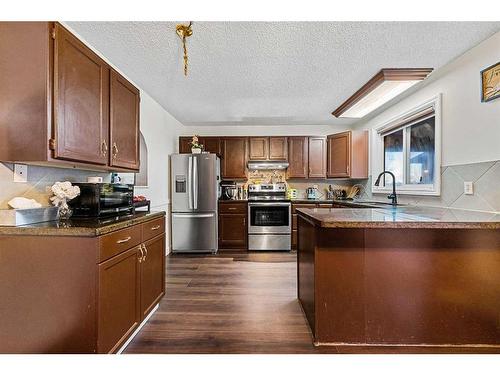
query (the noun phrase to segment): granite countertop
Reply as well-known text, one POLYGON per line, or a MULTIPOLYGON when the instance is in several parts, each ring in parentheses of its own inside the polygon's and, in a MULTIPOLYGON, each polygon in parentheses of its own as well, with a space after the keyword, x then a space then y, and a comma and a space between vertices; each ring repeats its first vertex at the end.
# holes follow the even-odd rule
POLYGON ((377 208, 297 208, 298 212, 310 219, 317 225, 326 228, 425 228, 462 229, 500 229, 500 214, 492 212, 486 212, 417 206, 399 206, 401 207, 377 208))
POLYGON ((165 215, 164 211, 144 213, 143 212, 130 215, 96 219, 98 218, 87 219, 81 218, 77 218, 66 221, 52 221, 14 227, 0 227, 0 235, 18 235, 41 236, 64 236, 87 237, 93 237, 98 236, 154 219, 165 215))
POLYGON ((239 199, 227 200, 219 199, 218 202, 221 203, 229 203, 248 202, 248 200, 246 199, 239 199))

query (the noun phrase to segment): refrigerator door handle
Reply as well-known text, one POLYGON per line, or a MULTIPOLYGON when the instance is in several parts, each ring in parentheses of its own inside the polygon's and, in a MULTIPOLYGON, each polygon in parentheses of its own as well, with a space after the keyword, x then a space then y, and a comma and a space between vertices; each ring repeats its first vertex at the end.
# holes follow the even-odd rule
POLYGON ((173 217, 188 218, 205 218, 214 217, 215 215, 214 213, 198 214, 180 213, 173 213, 172 215, 173 217))
POLYGON ((192 180, 193 176, 192 175, 193 161, 192 156, 189 156, 188 161, 188 175, 187 182, 188 202, 188 207, 189 209, 193 209, 192 198, 192 180))
POLYGON ((195 210, 198 209, 198 164, 197 157, 193 157, 193 207, 195 210))

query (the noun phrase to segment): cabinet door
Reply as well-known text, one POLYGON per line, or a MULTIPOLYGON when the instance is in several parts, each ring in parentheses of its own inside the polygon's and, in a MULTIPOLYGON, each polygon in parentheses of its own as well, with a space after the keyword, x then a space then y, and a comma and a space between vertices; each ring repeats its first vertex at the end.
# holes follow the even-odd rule
POLYGON ((165 277, 164 273, 165 265, 165 235, 160 235, 143 243, 143 249, 145 253, 145 256, 141 264, 141 299, 141 320, 145 318, 164 295, 165 287, 165 277))
POLYGON ((269 157, 269 137, 249 137, 249 160, 267 160, 269 157))
POLYGON ((179 153, 191 153, 191 147, 190 142, 192 141, 192 137, 179 137, 179 153))
POLYGON ((221 170, 222 178, 229 179, 242 179, 246 178, 247 148, 247 137, 233 137, 231 138, 224 138, 222 141, 222 151, 221 170))
POLYGON ((104 353, 113 352, 117 350, 137 327, 140 321, 140 312, 139 308, 140 298, 140 269, 139 256, 140 252, 139 247, 134 247, 98 265, 98 353, 104 353))
POLYGON ((344 133, 335 134, 328 137, 328 177, 350 177, 351 151, 351 132, 342 132, 344 133))
POLYGON ((220 142, 220 138, 218 137, 203 137, 199 140, 204 146, 204 151, 206 151, 220 155, 221 151, 220 142))
POLYGON ((219 214, 219 248, 240 249, 245 249, 247 246, 247 219, 246 214, 219 214))
POLYGON ((307 178, 308 168, 308 137, 288 137, 288 157, 289 165, 287 174, 289 178, 307 178))
POLYGON ((287 137, 269 137, 269 160, 288 160, 288 154, 287 137))
POLYGON ((111 71, 110 116, 110 132, 111 154, 110 165, 123 168, 138 170, 140 160, 139 156, 140 144, 139 117, 139 105, 140 101, 139 90, 115 71, 111 71))
POLYGON ((89 163, 105 165, 108 163, 109 129, 109 66, 87 47, 71 34, 56 23, 55 28, 56 34, 54 48, 54 109, 53 138, 56 144, 52 146, 54 158, 89 163))
POLYGON ((327 159, 326 146, 326 137, 309 137, 309 165, 308 178, 326 178, 326 163, 327 159))

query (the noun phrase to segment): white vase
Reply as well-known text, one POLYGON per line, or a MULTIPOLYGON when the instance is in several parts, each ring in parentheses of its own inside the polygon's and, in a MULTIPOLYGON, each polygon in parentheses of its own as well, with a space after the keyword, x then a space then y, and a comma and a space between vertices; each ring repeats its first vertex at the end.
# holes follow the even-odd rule
POLYGON ((201 154, 202 150, 201 148, 194 148, 194 146, 191 150, 193 154, 201 154))

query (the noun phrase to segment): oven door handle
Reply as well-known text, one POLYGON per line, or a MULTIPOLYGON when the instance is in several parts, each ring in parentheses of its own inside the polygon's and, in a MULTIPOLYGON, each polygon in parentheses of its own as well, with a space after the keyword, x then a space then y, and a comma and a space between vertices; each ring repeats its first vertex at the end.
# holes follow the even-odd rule
POLYGON ((291 206, 291 203, 289 202, 249 202, 248 205, 251 206, 291 206))

